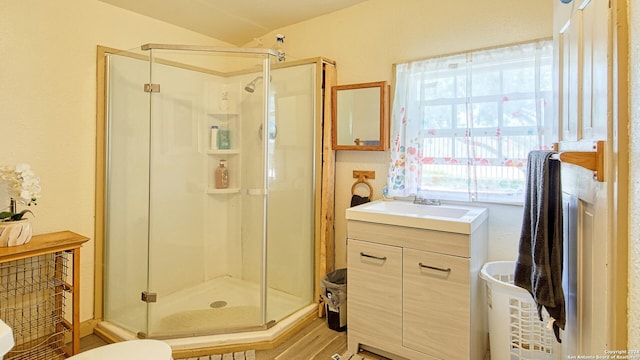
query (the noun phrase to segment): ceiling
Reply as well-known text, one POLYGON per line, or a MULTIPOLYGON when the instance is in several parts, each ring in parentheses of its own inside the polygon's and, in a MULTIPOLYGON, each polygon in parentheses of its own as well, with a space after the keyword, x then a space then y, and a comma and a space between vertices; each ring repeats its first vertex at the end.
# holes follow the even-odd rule
MULTIPOLYGON (((348 7, 367 0, 100 0, 100 1, 181 27, 224 41, 237 46, 242 46, 274 30, 348 7)), ((264 44, 267 48, 272 45, 270 41, 264 40, 264 44)))

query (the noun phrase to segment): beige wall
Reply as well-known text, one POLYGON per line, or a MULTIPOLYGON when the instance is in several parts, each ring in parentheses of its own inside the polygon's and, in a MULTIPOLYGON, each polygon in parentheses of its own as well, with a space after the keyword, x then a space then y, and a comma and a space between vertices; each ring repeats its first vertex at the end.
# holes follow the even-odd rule
MULTIPOLYGON (((417 0, 370 0, 350 8, 278 30, 263 37, 264 43, 268 45, 275 41, 275 33, 285 34, 285 51, 289 60, 317 56, 324 56, 337 61, 338 84, 343 84, 387 80, 392 81, 392 64, 403 61, 552 36, 553 0, 535 1, 488 0, 479 1, 461 0, 439 1, 417 0)), ((336 267, 346 267, 346 225, 344 219, 344 211, 350 204, 353 170, 375 170, 377 179, 371 181, 375 193, 374 198, 380 198, 382 186, 386 183, 388 152, 379 152, 338 151, 336 175, 336 267)), ((490 259, 515 259, 517 252, 517 245, 521 222, 522 207, 487 205, 490 209, 490 236, 489 253, 490 259)))
MULTIPOLYGON (((96 44, 128 50, 145 43, 167 43, 229 45, 170 25, 133 14, 94 0, 26 1, 0 0, 0 135, 0 163, 29 162, 41 178, 43 193, 35 212, 34 226, 36 234, 67 229, 92 237, 94 224, 95 71, 96 44)), ((433 1, 423 0, 370 0, 354 7, 279 30, 263 37, 267 47, 275 42, 275 32, 286 34, 285 49, 289 60, 320 56, 337 60, 338 84, 385 80, 392 81, 392 64, 406 60, 550 36, 552 29, 552 1, 472 0, 433 1)), ((384 152, 339 151, 337 159, 336 200, 337 267, 345 266, 345 224, 342 218, 350 200, 353 169, 376 170, 376 179, 372 181, 377 199, 385 182, 388 154, 384 152)), ((495 259, 515 257, 522 208, 515 212, 511 206, 492 206, 490 223, 492 240, 489 253, 495 259)), ((92 318, 93 286, 93 241, 82 249, 81 320, 92 318)))
MULTIPOLYGON (((149 42, 217 45, 230 46, 224 43, 93 0, 28 0, 24 1, 0 0, 0 164, 30 163, 41 180, 42 197, 34 211, 33 225, 35 234, 68 229, 92 238, 94 230, 94 197, 96 86, 96 46, 101 45, 123 49, 130 49, 149 42)), ((81 249, 81 321, 93 318, 93 240, 81 249)))

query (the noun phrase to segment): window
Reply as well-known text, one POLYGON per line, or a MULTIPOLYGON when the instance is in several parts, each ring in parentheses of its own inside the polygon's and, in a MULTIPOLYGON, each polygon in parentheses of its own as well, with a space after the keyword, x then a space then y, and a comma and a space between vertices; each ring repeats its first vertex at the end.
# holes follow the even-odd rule
POLYGON ((390 195, 399 196, 417 195, 440 199, 518 203, 523 201, 527 155, 530 150, 548 149, 551 144, 553 118, 552 103, 552 42, 546 40, 531 43, 405 63, 396 65, 396 83, 392 112, 391 157, 388 186, 390 195))

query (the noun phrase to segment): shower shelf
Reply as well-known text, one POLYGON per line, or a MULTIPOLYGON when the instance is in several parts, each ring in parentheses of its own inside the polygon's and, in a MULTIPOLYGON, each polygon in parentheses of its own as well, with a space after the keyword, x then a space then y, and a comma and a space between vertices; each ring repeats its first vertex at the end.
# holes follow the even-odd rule
POLYGON ((207 191, 208 194, 229 194, 240 193, 240 188, 230 188, 220 189, 212 188, 208 188, 207 191))
POLYGON ((239 149, 220 149, 216 150, 209 150, 208 149, 207 154, 212 155, 236 155, 240 153, 239 149))
POLYGON ((224 121, 227 121, 235 118, 239 116, 239 114, 235 113, 222 113, 210 112, 206 114, 212 117, 214 117, 218 120, 222 120, 222 118, 225 118, 224 121))

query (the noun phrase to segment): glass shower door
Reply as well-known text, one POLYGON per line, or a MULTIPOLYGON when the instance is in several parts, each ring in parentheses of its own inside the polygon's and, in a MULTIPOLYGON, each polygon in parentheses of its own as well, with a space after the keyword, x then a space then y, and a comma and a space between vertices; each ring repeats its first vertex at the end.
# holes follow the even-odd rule
POLYGON ((266 198, 264 179, 264 146, 254 139, 246 139, 245 133, 261 121, 266 107, 264 99, 243 89, 257 77, 268 78, 266 55, 245 57, 241 54, 200 53, 161 49, 152 51, 150 83, 159 85, 159 91, 150 92, 149 223, 149 266, 148 291, 156 300, 148 303, 148 337, 187 336, 208 334, 260 327, 264 324, 264 225, 266 198), (228 186, 216 186, 215 173, 221 162, 225 161, 228 174, 228 186), (211 147, 211 126, 218 126, 216 146, 211 147))
POLYGON ((271 320, 279 321, 313 302, 314 276, 314 253, 315 155, 315 110, 316 95, 315 91, 316 67, 315 63, 282 67, 272 70, 272 82, 270 100, 268 148, 269 165, 268 170, 269 192, 268 213, 268 255, 267 262, 268 286, 267 317, 271 320))
POLYGON ((146 332, 147 317, 146 304, 140 301, 140 294, 147 286, 148 223, 149 143, 149 105, 148 95, 141 91, 142 85, 148 81, 149 63, 142 57, 133 57, 130 52, 119 54, 109 54, 107 60, 108 88, 107 124, 106 135, 107 155, 105 210, 105 265, 104 290, 104 316, 106 320, 122 328, 135 333, 139 331, 146 332))

